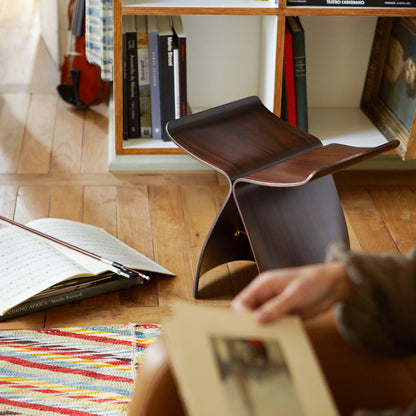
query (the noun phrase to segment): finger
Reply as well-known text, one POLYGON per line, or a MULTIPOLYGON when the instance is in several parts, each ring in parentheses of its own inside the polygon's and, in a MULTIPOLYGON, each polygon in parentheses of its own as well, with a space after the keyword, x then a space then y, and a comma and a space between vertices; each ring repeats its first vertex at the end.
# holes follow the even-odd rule
POLYGON ((233 308, 238 311, 254 310, 273 297, 281 293, 286 285, 286 283, 269 274, 261 274, 256 278, 244 289, 236 296, 232 303, 233 308))
POLYGON ((298 292, 288 289, 279 296, 270 299, 254 311, 253 316, 259 323, 264 324, 270 323, 278 319, 287 314, 294 313, 299 306, 299 296, 298 292))

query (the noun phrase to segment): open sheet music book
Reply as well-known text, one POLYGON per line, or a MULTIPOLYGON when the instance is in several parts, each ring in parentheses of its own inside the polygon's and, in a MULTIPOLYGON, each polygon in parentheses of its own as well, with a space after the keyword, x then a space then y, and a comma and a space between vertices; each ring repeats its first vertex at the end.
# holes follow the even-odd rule
MULTIPOLYGON (((140 279, 130 279, 118 275, 115 268, 64 246, 16 227, 0 228, 0 320, 79 299, 133 286, 142 283, 140 279)), ((118 262, 127 267, 140 271, 173 275, 172 273, 111 235, 104 230, 95 226, 67 220, 51 218, 46 218, 33 221, 25 225, 31 228, 98 255, 103 258, 118 262)))
POLYGON ((229 310, 180 303, 174 307, 173 317, 163 324, 164 330, 162 336, 166 346, 173 373, 176 379, 183 402, 190 416, 289 416, 337 416, 338 413, 301 322, 296 316, 288 317, 269 325, 259 325, 248 315, 242 315, 229 310))

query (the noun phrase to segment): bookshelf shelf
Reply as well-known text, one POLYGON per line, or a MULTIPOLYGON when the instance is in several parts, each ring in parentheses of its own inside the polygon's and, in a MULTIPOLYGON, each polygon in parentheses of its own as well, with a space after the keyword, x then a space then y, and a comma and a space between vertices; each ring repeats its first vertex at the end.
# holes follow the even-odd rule
POLYGON ((230 0, 226 1, 216 0, 201 1, 183 0, 178 1, 174 0, 154 1, 144 1, 124 0, 122 6, 122 10, 124 14, 135 13, 141 13, 146 10, 153 14, 160 13, 168 11, 172 14, 217 14, 221 13, 226 14, 251 14, 255 13, 260 14, 269 13, 274 14, 278 8, 268 1, 248 0, 230 0))
POLYGON ((359 107, 377 17, 390 16, 416 16, 416 8, 344 8, 285 6, 281 0, 278 7, 269 1, 245 0, 157 0, 153 1, 125 0, 114 0, 114 73, 112 114, 113 134, 110 159, 117 159, 115 170, 121 170, 123 157, 131 159, 126 165, 131 170, 133 156, 138 156, 138 163, 145 157, 152 158, 152 164, 162 170, 169 166, 176 166, 180 169, 196 166, 182 162, 187 156, 173 144, 157 140, 122 140, 122 85, 121 26, 124 15, 181 15, 187 39, 188 69, 188 93, 189 103, 193 112, 208 108, 251 95, 257 95, 272 112, 280 114, 280 99, 282 90, 284 29, 286 16, 300 16, 306 33, 307 78, 310 121, 310 132, 321 139, 362 146, 378 144, 385 139, 361 111, 359 107), (354 122, 358 126, 353 134, 349 129, 354 122), (167 157, 172 163, 166 164, 167 157))

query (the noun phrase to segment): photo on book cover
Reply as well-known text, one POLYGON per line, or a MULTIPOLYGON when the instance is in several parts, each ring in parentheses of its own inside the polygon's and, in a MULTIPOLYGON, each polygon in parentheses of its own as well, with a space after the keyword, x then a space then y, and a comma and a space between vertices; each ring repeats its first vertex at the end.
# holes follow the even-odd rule
POLYGON ((212 348, 216 361, 217 367, 226 396, 231 415, 246 416, 263 415, 261 416, 290 415, 305 416, 295 385, 280 343, 276 340, 212 336, 210 339, 212 348))

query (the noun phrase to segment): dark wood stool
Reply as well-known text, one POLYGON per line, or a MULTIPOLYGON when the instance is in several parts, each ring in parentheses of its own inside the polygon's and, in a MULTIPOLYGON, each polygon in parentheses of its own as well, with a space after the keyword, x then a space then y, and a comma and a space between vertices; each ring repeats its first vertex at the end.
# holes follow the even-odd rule
POLYGON ((172 141, 195 158, 225 175, 230 185, 230 191, 210 230, 201 253, 193 287, 193 295, 197 298, 200 277, 209 270, 221 264, 237 260, 255 260, 259 272, 269 269, 304 265, 324 261, 327 247, 330 243, 339 241, 348 244, 348 234, 340 201, 331 173, 399 146, 398 139, 373 148, 354 147, 338 144, 323 145, 319 139, 290 125, 268 110, 257 97, 249 97, 169 122, 166 129, 172 141))

